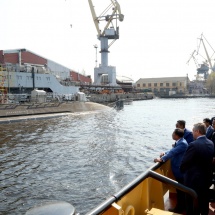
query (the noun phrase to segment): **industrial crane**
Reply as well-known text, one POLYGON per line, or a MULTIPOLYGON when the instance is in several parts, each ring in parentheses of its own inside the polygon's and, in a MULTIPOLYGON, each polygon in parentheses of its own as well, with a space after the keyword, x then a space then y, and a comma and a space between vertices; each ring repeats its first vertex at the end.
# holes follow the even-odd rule
POLYGON ((207 62, 203 62, 202 64, 198 64, 198 62, 196 58, 195 59, 194 55, 196 52, 196 50, 194 50, 191 55, 188 61, 187 62, 188 66, 191 59, 193 59, 196 66, 197 71, 196 80, 201 80, 202 78, 198 75, 203 74, 204 74, 204 79, 207 79, 208 75, 208 72, 209 68, 207 64, 207 62))
POLYGON ((101 65, 100 65, 94 69, 94 80, 95 84, 101 84, 102 80, 102 75, 108 75, 108 81, 109 85, 116 85, 116 71, 115 67, 108 66, 108 58, 109 48, 118 38, 119 40, 119 34, 118 19, 121 23, 124 19, 124 15, 121 13, 121 9, 119 3, 115 0, 110 0, 111 4, 107 7, 105 9, 101 14, 102 15, 97 16, 94 7, 92 0, 88 0, 92 16, 97 32, 97 37, 100 41, 101 51, 101 65), (101 23, 104 21, 105 23, 104 28, 101 27, 101 23), (109 44, 108 45, 108 40, 112 40, 113 41, 109 44), (112 10, 110 14, 108 14, 110 10, 112 10), (115 19, 115 23, 113 22, 115 19))
POLYGON ((194 55, 196 51, 197 50, 194 50, 191 55, 188 61, 187 62, 188 66, 191 59, 193 59, 196 66, 198 69, 198 63, 195 57, 194 56, 194 55))
POLYGON ((201 38, 199 38, 200 41, 198 46, 197 48, 197 52, 195 49, 192 53, 188 61, 187 60, 187 64, 189 64, 190 60, 193 59, 197 69, 197 76, 195 77, 199 77, 199 75, 203 73, 205 81, 208 77, 210 68, 213 73, 215 71, 215 67, 213 66, 211 61, 212 57, 215 52, 211 46, 203 35, 204 34, 201 34, 201 38), (210 58, 207 50, 206 47, 204 40, 206 41, 213 51, 213 53, 211 57, 210 58), (197 60, 194 56, 195 53, 205 59, 204 60, 201 64, 198 64, 197 60), (200 47, 202 43, 206 56, 206 58, 202 56, 199 52, 200 52, 200 47))
POLYGON ((205 45, 204 40, 206 41, 213 51, 213 52, 212 56, 213 56, 215 52, 211 45, 210 45, 206 39, 203 35, 204 34, 201 34, 201 38, 199 39, 200 41, 199 46, 197 51, 197 55, 198 53, 200 48, 201 42, 203 46, 206 54, 207 60, 210 66, 211 71, 214 72, 215 70, 215 69, 212 65, 211 59, 212 57, 209 57, 209 55, 205 45))

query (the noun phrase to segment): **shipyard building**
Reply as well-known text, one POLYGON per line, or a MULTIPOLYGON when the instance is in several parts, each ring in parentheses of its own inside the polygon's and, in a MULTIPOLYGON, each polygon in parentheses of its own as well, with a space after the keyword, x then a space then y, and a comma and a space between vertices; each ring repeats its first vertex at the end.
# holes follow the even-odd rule
POLYGON ((172 77, 152 78, 143 78, 139 79, 136 83, 136 89, 143 92, 152 92, 156 95, 168 95, 179 94, 183 94, 187 93, 188 86, 190 81, 188 77, 186 76, 184 77, 172 77))
POLYGON ((86 76, 79 73, 73 70, 53 61, 39 55, 29 50, 25 49, 14 49, 12 50, 0 50, 0 87, 1 93, 29 93, 31 90, 36 88, 57 94, 69 94, 78 92, 80 84, 91 84, 92 80, 90 76, 86 76))

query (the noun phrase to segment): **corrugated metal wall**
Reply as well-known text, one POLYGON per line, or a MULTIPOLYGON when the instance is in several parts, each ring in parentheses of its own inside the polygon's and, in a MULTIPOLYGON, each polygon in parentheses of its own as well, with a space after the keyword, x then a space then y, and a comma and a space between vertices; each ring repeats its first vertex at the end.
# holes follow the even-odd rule
POLYGON ((22 65, 23 63, 38 64, 43 65, 47 64, 47 59, 41 57, 37 55, 27 51, 23 51, 25 52, 21 52, 21 61, 22 65))
POLYGON ((7 63, 18 64, 19 62, 18 53, 5 53, 4 56, 4 62, 2 63, 7 63))
POLYGON ((72 81, 82 82, 91 83, 92 83, 92 79, 88 77, 73 71, 70 71, 70 77, 72 77, 72 81))

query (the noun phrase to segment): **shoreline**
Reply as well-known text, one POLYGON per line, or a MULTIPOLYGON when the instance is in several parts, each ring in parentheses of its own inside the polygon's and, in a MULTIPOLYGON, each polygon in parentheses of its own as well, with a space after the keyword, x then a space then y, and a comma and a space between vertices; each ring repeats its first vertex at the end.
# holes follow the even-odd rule
POLYGON ((162 98, 215 98, 215 95, 196 95, 192 94, 190 95, 169 95, 171 96, 167 95, 163 95, 157 96, 155 97, 162 98))

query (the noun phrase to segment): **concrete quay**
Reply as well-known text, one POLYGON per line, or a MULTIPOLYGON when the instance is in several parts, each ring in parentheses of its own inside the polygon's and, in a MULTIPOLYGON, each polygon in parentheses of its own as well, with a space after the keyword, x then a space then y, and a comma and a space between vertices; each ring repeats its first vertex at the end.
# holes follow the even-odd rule
POLYGON ((127 93, 121 94, 113 93, 111 94, 90 94, 88 97, 88 98, 91 102, 102 103, 110 103, 114 102, 119 99, 126 100, 134 100, 132 101, 140 100, 144 100, 153 99, 153 94, 141 93, 127 93))
POLYGON ((35 115, 16 116, 12 117, 5 117, 1 118, 0 116, 0 125, 3 124, 7 124, 23 122, 24 120, 24 122, 40 120, 46 120, 54 118, 58 118, 62 117, 67 116, 70 114, 68 113, 57 113, 53 114, 49 114, 35 115))
POLYGON ((12 104, 1 104, 0 107, 0 118, 7 117, 20 116, 35 115, 44 114, 65 113, 73 113, 90 111, 105 110, 110 108, 104 105, 91 102, 86 102, 72 101, 74 102, 68 102, 44 103, 40 103, 12 104))

